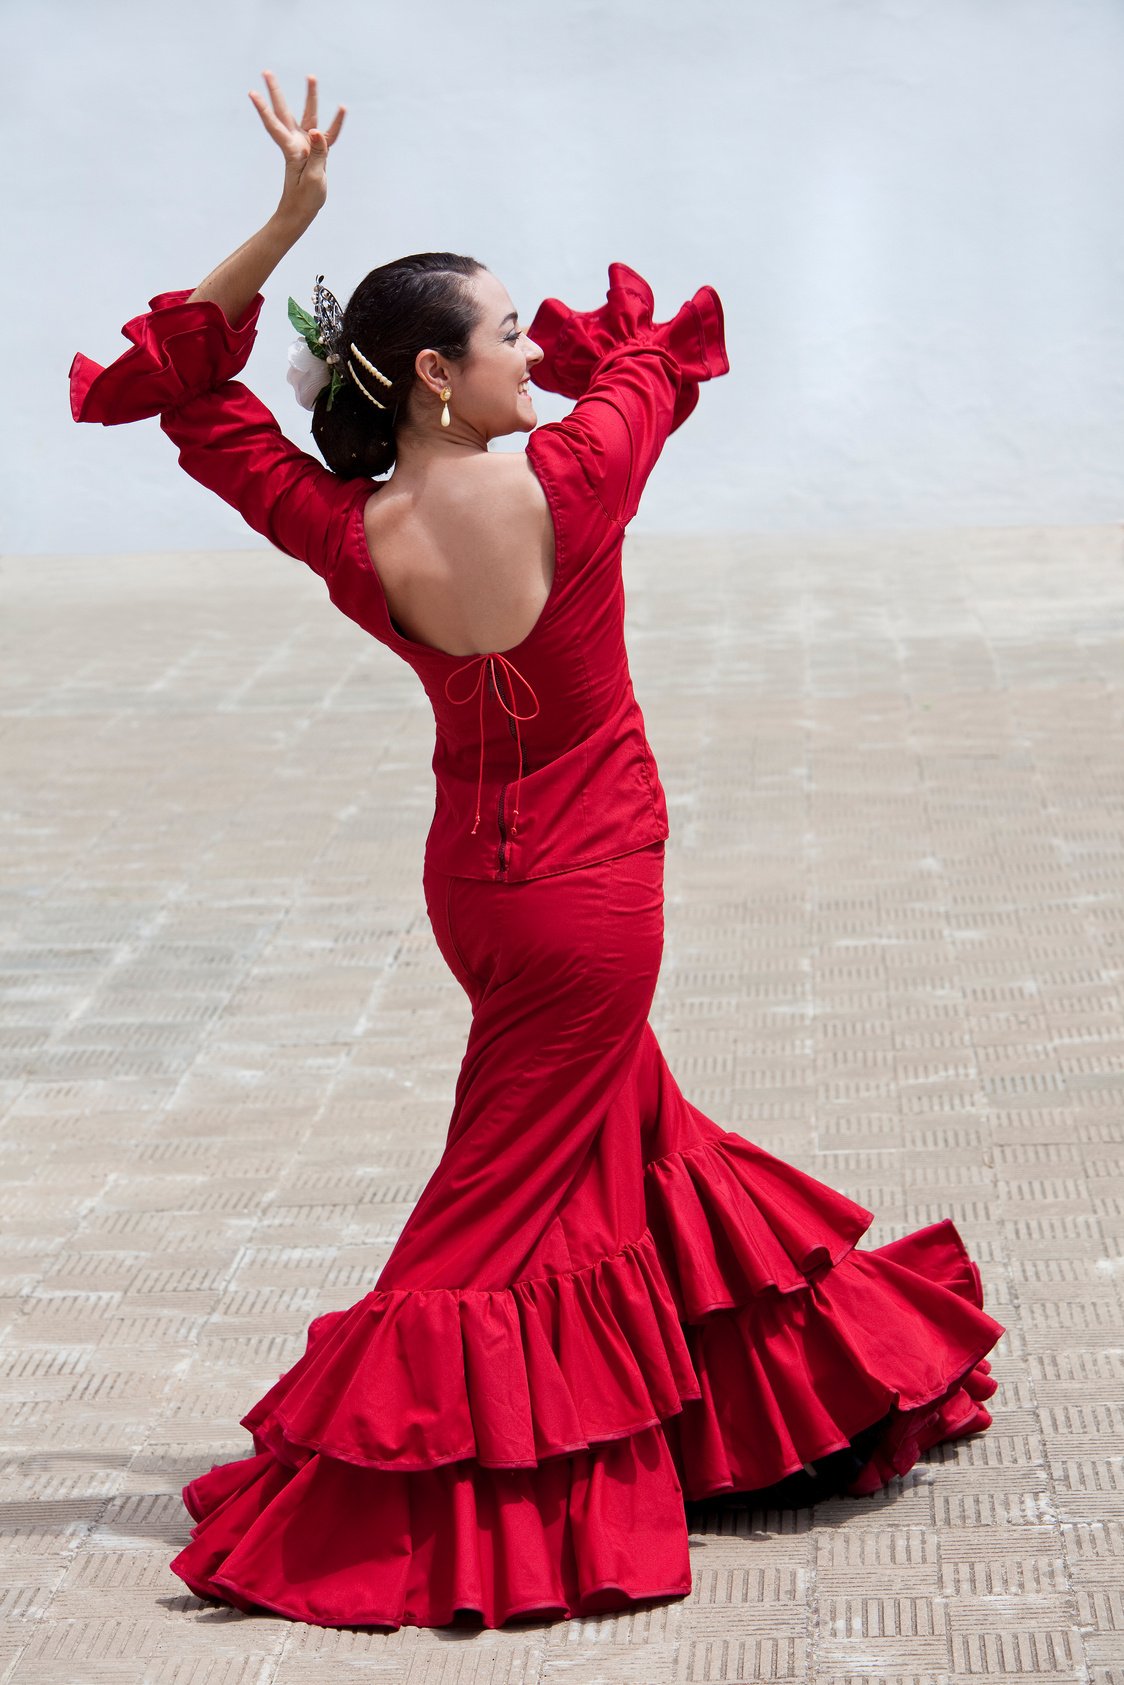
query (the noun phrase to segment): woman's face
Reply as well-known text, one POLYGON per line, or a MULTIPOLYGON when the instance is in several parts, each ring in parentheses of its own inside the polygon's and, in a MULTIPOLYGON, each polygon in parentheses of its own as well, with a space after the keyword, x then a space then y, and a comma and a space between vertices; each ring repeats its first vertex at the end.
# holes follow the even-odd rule
MULTIPOLYGON (((545 354, 520 327, 515 306, 506 288, 490 271, 481 270, 466 282, 475 296, 479 318, 469 340, 468 354, 461 364, 447 364, 448 379, 437 384, 438 392, 444 383, 451 387, 449 428, 441 430, 449 437, 466 436, 483 442, 518 431, 531 432, 538 423, 529 389, 528 372, 545 354)), ((432 374, 423 364, 418 373, 432 374)))

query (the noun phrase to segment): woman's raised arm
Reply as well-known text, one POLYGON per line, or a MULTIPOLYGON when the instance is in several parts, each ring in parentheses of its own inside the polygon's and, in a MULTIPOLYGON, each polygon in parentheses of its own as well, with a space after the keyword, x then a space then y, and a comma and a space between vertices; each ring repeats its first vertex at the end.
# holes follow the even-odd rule
POLYGON ((299 124, 292 115, 272 71, 263 72, 273 110, 254 89, 248 93, 266 129, 281 149, 285 160, 283 190, 277 207, 267 223, 231 254, 197 286, 186 302, 214 301, 232 324, 241 318, 281 259, 306 231, 325 202, 327 194, 326 164, 329 149, 339 136, 346 110, 341 105, 327 131, 317 128, 317 78, 309 74, 304 111, 299 124))
POLYGON ((266 127, 285 154, 285 181, 280 201, 272 219, 189 294, 185 288, 153 297, 149 311, 127 322, 122 330, 133 346, 106 369, 79 353, 69 372, 71 409, 75 420, 115 425, 159 415, 162 430, 178 448, 180 464, 188 474, 236 508, 255 531, 291 556, 300 558, 327 580, 333 594, 350 589, 336 574, 371 573, 362 529, 362 506, 371 489, 369 480, 342 480, 287 438, 268 409, 237 379, 250 353, 263 300, 259 289, 277 262, 313 220, 326 196, 325 159, 344 117, 342 107, 327 133, 315 129, 315 79, 311 77, 302 125, 293 120, 269 72, 273 111, 254 101, 266 127))

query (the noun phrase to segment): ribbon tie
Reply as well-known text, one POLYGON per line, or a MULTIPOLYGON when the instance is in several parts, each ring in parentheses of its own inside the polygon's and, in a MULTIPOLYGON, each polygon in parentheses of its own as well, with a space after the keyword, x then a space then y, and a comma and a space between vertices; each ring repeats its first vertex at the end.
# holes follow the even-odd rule
POLYGON ((496 695, 501 705, 514 721, 519 765, 511 830, 512 836, 516 834, 523 761, 519 725, 520 721, 535 717, 539 711, 539 702, 530 684, 514 665, 498 652, 488 652, 472 658, 449 674, 445 683, 446 698, 457 704, 466 703, 479 691, 480 756, 475 818, 471 834, 475 834, 480 821, 480 805, 482 789, 485 738, 483 714, 486 670, 490 670, 496 695), (450 682, 467 670, 479 662, 475 683, 465 695, 455 696, 450 690, 450 682), (514 707, 515 696, 514 681, 516 677, 522 683, 534 704, 531 713, 521 714, 514 707), (495 665, 497 661, 507 672, 512 702, 510 707, 504 698, 497 683, 495 665))

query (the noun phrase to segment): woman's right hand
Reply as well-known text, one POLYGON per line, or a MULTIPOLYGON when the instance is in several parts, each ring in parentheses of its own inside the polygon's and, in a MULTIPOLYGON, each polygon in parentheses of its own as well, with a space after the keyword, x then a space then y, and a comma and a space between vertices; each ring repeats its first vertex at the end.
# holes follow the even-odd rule
POLYGON ((328 151, 338 137, 345 115, 345 108, 341 106, 327 131, 317 129, 317 78, 311 74, 307 78, 308 87, 303 115, 299 124, 292 116, 273 72, 263 71, 272 104, 272 111, 255 89, 248 93, 268 132, 282 150, 285 160, 284 184, 278 211, 303 223, 310 223, 325 202, 327 194, 326 167, 328 151))

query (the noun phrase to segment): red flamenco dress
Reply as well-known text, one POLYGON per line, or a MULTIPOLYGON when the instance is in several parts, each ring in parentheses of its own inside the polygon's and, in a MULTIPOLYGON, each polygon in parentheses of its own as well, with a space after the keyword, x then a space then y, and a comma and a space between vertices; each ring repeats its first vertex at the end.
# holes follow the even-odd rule
POLYGON ((187 472, 237 507, 256 532, 321 575, 334 604, 414 669, 434 706, 436 798, 422 881, 435 941, 473 1009, 444 1151, 379 1275, 358 1303, 315 1319, 304 1352, 243 1417, 254 1451, 197 1476, 183 1491, 195 1528, 171 1567, 198 1595, 326 1626, 442 1626, 466 1613, 493 1627, 516 1617, 569 1618, 691 1590, 686 1502, 738 1492, 776 1505, 871 1493, 907 1471, 928 1448, 989 1427, 990 1351, 1005 1329, 984 1311, 980 1274, 950 1219, 869 1250, 858 1245, 874 1214, 698 1111, 680 1092, 648 1021, 662 953, 666 802, 628 671, 621 562, 623 535, 666 438, 696 407, 701 382, 728 371, 720 300, 708 286, 657 325, 649 285, 623 263, 611 264, 606 303, 585 313, 548 298, 529 330, 545 354, 532 378, 576 402, 566 417, 530 433, 526 459, 546 498, 556 538, 556 576, 539 622, 515 649, 457 656, 415 640, 393 619, 365 538, 363 511, 379 482, 339 478, 283 436, 270 412, 237 379, 253 343, 261 296, 232 324, 216 304, 163 293, 123 330, 133 346, 105 370, 79 354, 70 369, 74 418, 113 424, 158 415, 187 472))

